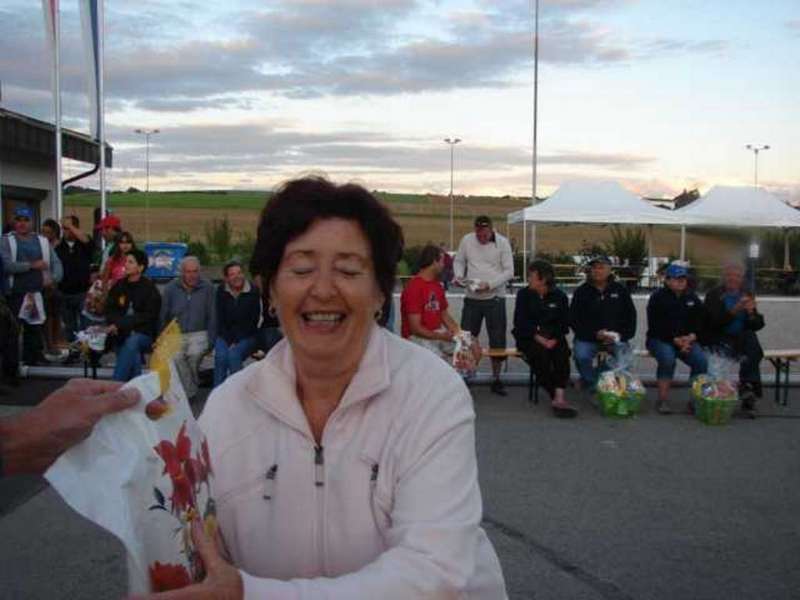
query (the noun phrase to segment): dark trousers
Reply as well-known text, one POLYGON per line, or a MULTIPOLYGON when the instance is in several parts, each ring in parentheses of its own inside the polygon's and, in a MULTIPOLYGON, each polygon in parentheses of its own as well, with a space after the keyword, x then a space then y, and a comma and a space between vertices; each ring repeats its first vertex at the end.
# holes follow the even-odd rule
MULTIPOLYGON (((23 320, 19 320, 23 334, 23 342, 22 361, 26 364, 34 364, 43 360, 43 350, 42 325, 33 325, 23 320)), ((18 315, 25 297, 25 293, 12 292, 9 299, 10 307, 14 315, 18 315)))
POLYGON ((537 384, 544 388, 552 399, 556 388, 566 388, 570 375, 570 350, 565 338, 560 338, 557 345, 551 350, 548 349, 534 341, 518 341, 518 348, 526 357, 529 363, 533 368, 536 376, 537 384))
POLYGON ((78 294, 62 294, 61 311, 61 315, 64 325, 64 332, 67 342, 73 342, 76 338, 76 332, 84 329, 82 312, 84 305, 86 293, 80 293, 78 294))
POLYGON ((2 374, 5 379, 16 379, 19 365, 19 333, 18 324, 15 315, 10 308, 4 297, 0 297, 0 355, 2 358, 2 374))
POLYGON ((762 386, 760 370, 760 363, 764 356, 762 348, 755 332, 748 330, 734 336, 726 336, 722 341, 722 348, 724 352, 740 360, 739 378, 741 385, 749 387, 758 398, 762 396, 762 386))

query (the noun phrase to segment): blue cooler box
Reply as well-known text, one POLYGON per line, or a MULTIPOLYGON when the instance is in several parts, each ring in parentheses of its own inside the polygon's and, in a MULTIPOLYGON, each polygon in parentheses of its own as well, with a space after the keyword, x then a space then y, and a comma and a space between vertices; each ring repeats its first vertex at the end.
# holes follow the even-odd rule
POLYGON ((151 242, 147 242, 143 248, 148 257, 148 267, 145 272, 145 275, 153 279, 170 279, 178 276, 180 262, 187 253, 188 246, 183 243, 151 242))

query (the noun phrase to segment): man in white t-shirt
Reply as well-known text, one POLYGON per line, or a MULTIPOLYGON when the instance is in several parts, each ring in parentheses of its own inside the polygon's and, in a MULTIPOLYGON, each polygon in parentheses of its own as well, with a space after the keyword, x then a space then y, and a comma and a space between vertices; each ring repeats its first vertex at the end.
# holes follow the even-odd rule
MULTIPOLYGON (((476 338, 479 334, 485 318, 490 349, 505 349, 507 324, 506 317, 505 286, 514 276, 512 249, 507 239, 493 230, 491 219, 487 216, 479 216, 474 221, 475 230, 462 238, 454 262, 454 278, 467 288, 461 318, 461 328, 472 333, 476 338)), ((492 358, 492 366, 494 381, 491 387, 493 393, 503 396, 507 393, 499 377, 503 359, 492 358)))

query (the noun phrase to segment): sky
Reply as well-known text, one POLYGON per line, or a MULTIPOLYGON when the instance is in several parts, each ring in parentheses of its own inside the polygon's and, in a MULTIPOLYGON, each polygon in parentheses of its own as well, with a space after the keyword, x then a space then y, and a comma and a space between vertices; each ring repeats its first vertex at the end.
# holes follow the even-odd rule
MULTIPOLYGON (((533 0, 230 0, 214 3, 109 0, 106 4, 106 133, 115 153, 108 180, 111 188, 145 187, 145 146, 136 128, 159 128, 150 145, 150 190, 211 189, 269 189, 301 173, 323 172, 336 181, 357 180, 371 189, 421 193, 448 193, 450 182, 450 152, 444 137, 463 139, 454 149, 454 193, 531 196, 533 112, 533 0)), ((788 201, 800 202, 800 3, 796 0, 669 0, 541 0, 539 25, 538 196, 548 195, 567 179, 613 179, 641 195, 672 196, 684 189, 753 184, 754 157, 745 144, 769 144, 759 156, 759 183, 788 201)), ((3 107, 52 122, 53 102, 41 2, 5 0, 0 5, 0 77, 3 107)), ((77 0, 62 0, 62 100, 65 127, 89 132, 87 86, 77 0)), ((86 167, 69 163, 68 175, 86 167)))

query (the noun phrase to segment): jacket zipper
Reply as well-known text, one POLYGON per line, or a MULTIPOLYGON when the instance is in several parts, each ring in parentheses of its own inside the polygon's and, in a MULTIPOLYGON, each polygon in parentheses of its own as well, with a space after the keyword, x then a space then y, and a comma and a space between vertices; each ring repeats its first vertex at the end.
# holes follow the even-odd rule
POLYGON ((324 449, 322 444, 314 447, 314 476, 316 503, 317 512, 316 519, 316 541, 318 562, 322 573, 326 573, 326 568, 324 556, 324 484, 325 480, 324 461, 324 449))
POLYGON ((265 475, 265 480, 263 496, 263 500, 271 500, 274 494, 275 482, 277 476, 278 466, 277 464, 273 464, 268 470, 265 475))

